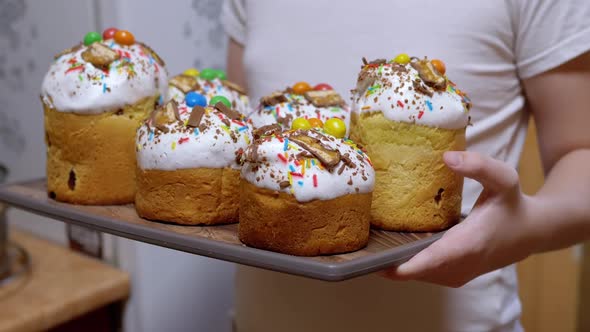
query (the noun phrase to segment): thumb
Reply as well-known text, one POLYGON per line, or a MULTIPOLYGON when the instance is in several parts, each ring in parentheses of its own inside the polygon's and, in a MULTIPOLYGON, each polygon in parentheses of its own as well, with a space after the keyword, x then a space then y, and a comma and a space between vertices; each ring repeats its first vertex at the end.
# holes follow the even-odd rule
POLYGON ((475 180, 482 184, 485 189, 492 193, 499 193, 511 189, 517 188, 519 185, 518 174, 516 170, 506 163, 474 152, 452 151, 444 152, 443 158, 448 167, 458 174, 475 180))

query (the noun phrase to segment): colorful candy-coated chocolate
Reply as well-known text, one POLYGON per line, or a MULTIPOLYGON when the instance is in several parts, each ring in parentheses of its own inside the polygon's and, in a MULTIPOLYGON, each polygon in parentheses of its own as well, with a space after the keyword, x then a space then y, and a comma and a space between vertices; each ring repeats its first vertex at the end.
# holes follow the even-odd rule
POLYGON ((104 40, 111 39, 113 39, 115 34, 118 30, 117 28, 111 27, 112 28, 105 29, 103 32, 102 36, 104 40))
POLYGON ((199 76, 200 73, 199 72, 196 68, 189 68, 183 72, 184 75, 196 77, 199 76))
POLYGON ((302 129, 307 130, 312 128, 311 124, 310 123, 307 119, 303 118, 297 118, 292 121, 291 128, 293 130, 302 129))
POLYGON ((208 68, 204 68, 206 69, 201 70, 200 74, 198 75, 202 78, 206 80, 212 80, 216 78, 217 76, 217 71, 214 69, 208 68))
POLYGON ((207 105, 207 101, 205 96, 196 92, 192 91, 191 91, 186 94, 185 99, 185 103, 186 103, 188 107, 202 106, 203 107, 207 105))
POLYGON ((316 128, 322 128, 324 124, 323 123, 319 118, 309 118, 308 121, 310 123, 311 127, 316 128))
POLYGON ((338 118, 332 118, 328 120, 327 120, 324 125, 324 131, 328 134, 334 136, 338 138, 343 138, 346 134, 346 125, 344 121, 338 118))
POLYGON ((135 39, 133 34, 128 31, 124 30, 119 30, 115 32, 114 36, 115 42, 116 42, 121 45, 132 45, 135 43, 135 39))
POLYGON ((322 91, 333 90, 333 89, 329 84, 323 83, 319 83, 321 84, 318 84, 312 89, 318 91, 322 91))
POLYGON ((431 63, 438 72, 442 75, 444 75, 446 71, 446 67, 443 61, 442 61, 438 59, 434 59, 430 61, 432 62, 431 63))
POLYGON ((97 32, 90 32, 86 34, 84 38, 84 45, 88 46, 95 42, 99 42, 103 40, 102 39, 101 35, 97 32))
POLYGON ((231 103, 227 98, 223 96, 218 95, 211 98, 210 103, 211 106, 215 106, 217 103, 221 102, 230 109, 232 107, 231 103))
POLYGON ((411 60, 409 55, 405 53, 400 53, 402 54, 398 54, 394 59, 394 62, 404 65, 410 62, 410 60, 411 60))
POLYGON ((296 94, 303 94, 306 92, 311 90, 312 89, 310 85, 306 82, 302 82, 297 82, 292 88, 293 92, 296 94))
POLYGON ((216 75, 216 79, 217 78, 221 80, 225 80, 227 79, 227 75, 226 75, 225 71, 217 69, 215 71, 216 75))

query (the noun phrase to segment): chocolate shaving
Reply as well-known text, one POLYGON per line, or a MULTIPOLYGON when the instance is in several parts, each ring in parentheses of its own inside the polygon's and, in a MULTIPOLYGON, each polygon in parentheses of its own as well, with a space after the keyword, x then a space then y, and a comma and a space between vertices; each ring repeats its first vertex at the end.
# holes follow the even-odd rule
POLYGON ((297 154, 296 154, 295 158, 298 160, 300 160, 308 158, 313 158, 313 155, 306 151, 302 151, 297 154))
POLYGON ((179 111, 178 108, 178 103, 174 100, 172 100, 165 104, 166 110, 168 112, 172 112, 174 116, 174 118, 178 121, 182 121, 180 117, 179 111))
POLYGON ((165 66, 165 62, 160 57, 153 49, 144 43, 140 42, 135 42, 140 45, 144 48, 144 52, 149 53, 160 66, 165 66))
POLYGON ((239 120, 241 118, 241 114, 238 112, 229 108, 222 102, 218 102, 214 107, 231 119, 235 120, 239 120))
POLYGON ((428 96, 431 97, 433 96, 433 92, 426 87, 426 86, 421 83, 419 79, 417 79, 413 81, 413 86, 416 92, 418 92, 428 96))
POLYGON ((54 55, 54 58, 55 60, 64 55, 68 54, 73 53, 79 50, 84 46, 82 45, 84 44, 80 43, 71 48, 68 48, 58 53, 59 54, 54 55))
POLYGON ((260 103, 264 106, 273 106, 288 101, 287 97, 283 94, 283 92, 279 91, 275 92, 270 95, 263 97, 260 99, 260 103))
POLYGON ((322 145, 320 141, 314 138, 308 136, 302 135, 294 135, 290 137, 290 140, 296 143, 304 149, 306 150, 319 160, 326 168, 330 169, 337 165, 340 162, 341 158, 339 151, 335 150, 331 150, 322 145))
POLYGON ((165 133, 168 133, 169 131, 169 129, 165 126, 161 124, 156 124, 156 128, 161 131, 165 133))
POLYGON ((362 57, 363 66, 365 66, 369 63, 368 62, 365 57, 362 57))
POLYGON ((342 164, 338 171, 338 175, 341 175, 343 172, 346 166, 345 164, 342 164))
POLYGON ((279 117, 277 118, 277 122, 285 128, 289 128, 291 123, 293 119, 293 115, 291 114, 287 114, 283 117, 279 117))
POLYGON ((230 120, 227 118, 223 118, 221 121, 227 126, 229 127, 231 124, 230 120))
POLYGON ((284 189, 290 186, 290 185, 289 181, 281 181, 279 184, 280 188, 283 189, 284 189))
POLYGON ((113 62, 119 59, 120 57, 119 53, 118 53, 107 46, 97 42, 95 42, 88 47, 81 55, 84 61, 88 62, 99 68, 106 68, 113 62))
POLYGON ((205 113, 205 108, 197 105, 197 106, 193 107, 187 123, 187 126, 195 128, 199 126, 202 118, 205 113))
POLYGON ((372 65, 377 65, 386 64, 387 62, 387 60, 385 59, 376 59, 370 62, 368 63, 372 65))
POLYGON ((344 106, 344 101, 338 93, 332 90, 325 90, 323 91, 309 91, 304 94, 305 98, 316 107, 344 106))
POLYGON ((343 155, 342 154, 341 158, 345 165, 351 168, 356 168, 356 164, 354 164, 350 158, 349 154, 347 153, 343 155))
POLYGON ((152 131, 151 125, 155 126, 155 121, 156 112, 158 112, 158 109, 154 109, 150 114, 149 118, 147 119, 145 123, 146 123, 148 130, 152 131))
POLYGON ((240 149, 235 152, 235 160, 236 164, 241 165, 243 164, 243 160, 242 156, 244 155, 244 150, 242 148, 238 148, 240 149))
POLYGON ((246 90, 239 85, 228 80, 223 80, 221 84, 231 90, 238 92, 240 94, 245 95, 247 94, 246 90))
POLYGON ((161 131, 166 132, 170 131, 165 125, 172 123, 177 120, 176 115, 174 110, 178 111, 176 107, 176 102, 172 100, 160 107, 155 110, 152 115, 151 118, 153 122, 152 123, 155 127, 161 131))
POLYGON ((169 85, 174 86, 185 94, 191 91, 200 90, 201 87, 196 78, 186 75, 177 75, 169 80, 169 85))
POLYGON ((422 60, 415 60, 410 63, 413 68, 417 70, 420 77, 427 85, 432 87, 438 90, 445 90, 447 86, 447 79, 436 70, 430 61, 426 59, 422 60))
POLYGON ((280 125, 275 123, 276 124, 266 125, 258 128, 253 131, 253 136, 255 139, 259 139, 264 136, 277 135, 281 133, 282 133, 282 129, 280 125))

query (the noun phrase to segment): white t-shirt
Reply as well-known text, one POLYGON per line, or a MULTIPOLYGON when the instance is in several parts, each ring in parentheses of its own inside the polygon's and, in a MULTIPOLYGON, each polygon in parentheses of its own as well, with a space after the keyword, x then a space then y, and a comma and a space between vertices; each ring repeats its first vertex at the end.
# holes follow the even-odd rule
MULTIPOLYGON (((250 96, 256 100, 261 96, 303 80, 314 84, 326 82, 346 96, 354 88, 362 57, 391 59, 398 53, 441 59, 445 62, 448 76, 473 99, 472 126, 467 129, 468 150, 475 151, 503 160, 516 167, 524 141, 528 117, 521 80, 532 77, 564 63, 590 49, 590 1, 586 0, 483 0, 359 1, 299 0, 295 1, 265 0, 230 0, 224 6, 222 21, 228 34, 245 47, 244 62, 250 96)), ((520 304, 517 293, 517 280, 514 265, 479 277, 458 290, 414 282, 392 282, 372 275, 340 283, 328 283, 240 266, 237 273, 236 318, 238 332, 338 331, 520 331, 520 304)), ((469 212, 481 190, 476 182, 467 179, 464 190, 463 212, 469 212)))

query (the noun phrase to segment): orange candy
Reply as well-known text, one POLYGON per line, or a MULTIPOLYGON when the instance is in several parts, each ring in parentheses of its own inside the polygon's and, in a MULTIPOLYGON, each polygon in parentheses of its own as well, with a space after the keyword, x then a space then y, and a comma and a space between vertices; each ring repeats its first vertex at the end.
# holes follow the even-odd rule
POLYGON ((442 75, 444 75, 446 71, 446 67, 444 63, 440 60, 436 59, 431 60, 431 62, 432 64, 438 72, 442 75))
POLYGON ((135 43, 135 39, 133 34, 128 31, 124 30, 119 30, 115 32, 114 37, 115 42, 116 42, 121 45, 132 45, 135 43))
POLYGON ((321 128, 323 127, 323 123, 320 119, 316 118, 309 118, 308 121, 310 123, 311 127, 316 128, 321 128))
POLYGON ((306 92, 311 90, 313 88, 306 82, 297 82, 292 88, 294 93, 299 94, 303 94, 306 92))

